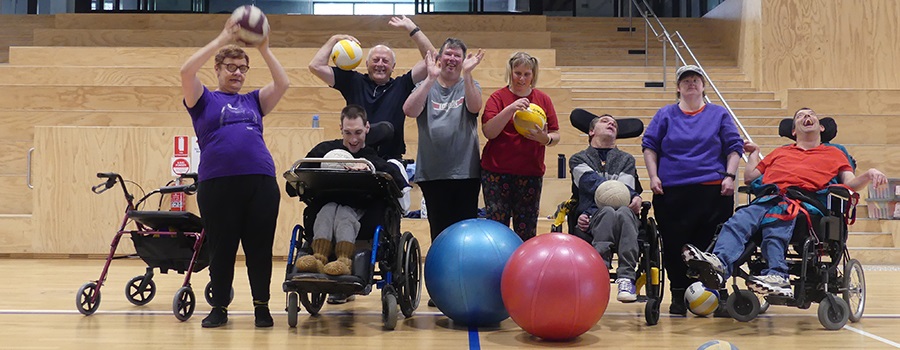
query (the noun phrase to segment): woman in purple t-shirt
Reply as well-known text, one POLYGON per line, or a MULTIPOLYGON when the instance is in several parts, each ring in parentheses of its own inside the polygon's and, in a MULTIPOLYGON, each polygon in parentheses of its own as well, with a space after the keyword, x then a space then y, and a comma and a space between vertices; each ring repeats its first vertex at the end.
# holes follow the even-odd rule
POLYGON ((198 171, 199 183, 197 200, 210 248, 210 277, 212 289, 212 311, 202 322, 203 328, 218 327, 227 324, 227 307, 230 302, 237 246, 241 242, 245 254, 255 313, 255 326, 260 327, 271 327, 273 322, 268 306, 272 268, 272 251, 280 194, 275 178, 274 162, 263 138, 262 117, 271 112, 289 87, 289 78, 281 65, 270 50, 268 36, 257 46, 260 54, 271 72, 273 81, 262 88, 246 94, 240 94, 249 66, 249 56, 237 45, 239 25, 229 19, 220 35, 190 57, 180 69, 185 106, 190 114, 201 151, 201 159, 198 171), (215 91, 210 91, 202 83, 196 74, 213 55, 218 86, 215 91))
POLYGON ((678 68, 676 74, 678 103, 662 107, 652 119, 644 134, 642 144, 644 159, 651 182, 654 212, 663 241, 664 263, 670 282, 672 301, 669 310, 670 314, 686 315, 684 291, 693 282, 686 276, 687 268, 680 255, 683 245, 688 244, 704 248, 709 246, 719 224, 723 223, 731 216, 734 206, 735 177, 740 156, 743 152, 743 142, 731 117, 724 107, 705 103, 705 79, 701 69, 693 64, 678 68))

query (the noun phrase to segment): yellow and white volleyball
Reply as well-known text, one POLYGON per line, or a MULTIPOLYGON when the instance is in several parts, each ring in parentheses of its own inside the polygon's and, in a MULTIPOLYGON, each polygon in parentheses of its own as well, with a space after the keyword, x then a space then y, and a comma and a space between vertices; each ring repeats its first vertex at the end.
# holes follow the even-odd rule
POLYGON ((332 48, 331 59, 337 67, 343 70, 353 70, 359 65, 362 60, 363 56, 362 50, 359 44, 354 41, 347 39, 342 39, 332 48))
POLYGON ((710 340, 696 349, 699 350, 739 350, 736 346, 729 342, 721 340, 710 340))
POLYGON ((700 282, 695 282, 687 288, 684 295, 686 304, 691 312, 692 313, 698 316, 707 316, 715 312, 719 305, 719 298, 718 291, 707 288, 700 282))
POLYGON ((627 186, 622 182, 614 180, 608 180, 601 183, 595 191, 594 196, 595 203, 599 207, 607 206, 615 208, 626 206, 631 203, 631 193, 627 186))
MULTIPOLYGON (((341 149, 335 149, 326 153, 322 158, 329 159, 353 159, 354 157, 347 150, 341 149)), ((341 170, 346 169, 344 168, 352 163, 334 162, 322 162, 320 167, 326 169, 336 169, 341 170)))
POLYGON ((513 120, 514 120, 514 126, 517 132, 523 135, 527 135, 530 129, 536 127, 539 129, 543 129, 546 124, 547 118, 545 111, 537 104, 531 103, 529 107, 525 110, 520 110, 515 112, 513 120))
POLYGON ((261 43, 269 33, 269 25, 265 14, 258 8, 252 5, 243 5, 234 10, 231 17, 236 23, 240 25, 240 29, 237 33, 240 40, 250 45, 257 45, 261 43))

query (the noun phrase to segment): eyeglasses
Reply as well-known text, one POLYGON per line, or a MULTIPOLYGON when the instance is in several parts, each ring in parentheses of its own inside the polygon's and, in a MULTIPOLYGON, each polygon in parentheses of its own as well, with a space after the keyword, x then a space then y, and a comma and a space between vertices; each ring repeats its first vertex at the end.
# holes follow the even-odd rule
POLYGON ((247 65, 241 65, 239 66, 235 64, 230 64, 220 63, 220 65, 224 66, 227 71, 233 74, 236 70, 240 70, 241 73, 245 73, 251 68, 247 65))

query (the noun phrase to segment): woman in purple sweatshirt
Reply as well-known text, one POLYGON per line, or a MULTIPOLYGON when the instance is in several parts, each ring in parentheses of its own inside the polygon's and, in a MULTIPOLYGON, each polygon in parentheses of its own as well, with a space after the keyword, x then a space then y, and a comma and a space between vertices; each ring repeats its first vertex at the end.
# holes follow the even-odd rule
POLYGON ((663 241, 664 263, 670 283, 672 302, 669 309, 670 314, 686 315, 687 310, 684 301, 684 290, 693 282, 686 275, 687 268, 681 257, 681 250, 685 243, 704 248, 709 246, 718 225, 726 221, 733 213, 734 203, 735 177, 740 157, 743 151, 743 142, 732 119, 724 107, 705 103, 705 78, 701 69, 693 64, 678 68, 676 74, 678 102, 661 108, 652 119, 644 134, 642 144, 644 158, 651 182, 654 212, 663 241))

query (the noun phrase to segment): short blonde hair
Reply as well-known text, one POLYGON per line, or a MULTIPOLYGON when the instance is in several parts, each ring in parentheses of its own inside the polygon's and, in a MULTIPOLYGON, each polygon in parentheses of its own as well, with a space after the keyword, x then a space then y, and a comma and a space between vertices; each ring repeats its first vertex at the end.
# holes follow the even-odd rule
POLYGON ((506 69, 507 81, 508 85, 512 85, 512 71, 516 66, 525 65, 532 69, 532 88, 536 87, 537 85, 539 73, 539 63, 538 59, 525 52, 518 51, 512 54, 508 62, 506 69))

